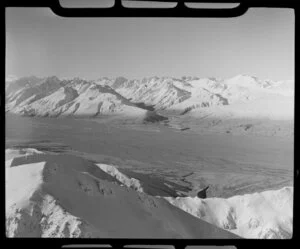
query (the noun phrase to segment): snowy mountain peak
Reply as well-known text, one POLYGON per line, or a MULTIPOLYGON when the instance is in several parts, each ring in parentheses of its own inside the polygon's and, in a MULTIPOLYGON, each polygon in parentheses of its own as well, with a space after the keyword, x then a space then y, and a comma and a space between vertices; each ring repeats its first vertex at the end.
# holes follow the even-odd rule
POLYGON ((251 84, 256 83, 258 80, 258 78, 254 76, 251 76, 243 74, 238 74, 240 75, 237 75, 231 78, 226 79, 225 81, 229 84, 248 84, 246 83, 251 84))
POLYGON ((240 74, 238 75, 233 77, 225 80, 225 82, 229 85, 235 85, 242 86, 253 87, 268 88, 276 84, 274 81, 270 80, 264 80, 260 79, 256 76, 252 76, 244 74, 240 74))

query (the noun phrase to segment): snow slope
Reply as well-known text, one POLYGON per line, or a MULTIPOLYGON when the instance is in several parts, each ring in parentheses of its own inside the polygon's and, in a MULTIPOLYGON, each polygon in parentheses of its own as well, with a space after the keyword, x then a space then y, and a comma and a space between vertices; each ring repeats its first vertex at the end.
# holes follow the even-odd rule
POLYGON ((70 80, 60 80, 56 77, 49 77, 44 79, 33 78, 34 83, 28 84, 29 80, 25 78, 12 82, 6 90, 6 110, 14 113, 18 113, 31 116, 63 116, 68 115, 94 117, 102 114, 106 115, 113 114, 121 114, 131 116, 146 116, 147 110, 138 107, 116 92, 108 86, 102 86, 98 85, 92 81, 88 81, 77 78, 70 80))
POLYGON ((225 115, 230 115, 235 117, 246 118, 268 118, 274 120, 294 120, 294 99, 290 97, 284 96, 277 94, 269 94, 251 101, 244 103, 240 102, 229 105, 225 107, 215 109, 214 112, 215 115, 221 117, 225 115))
POLYGON ((205 79, 193 80, 188 83, 192 86, 189 90, 192 97, 181 103, 174 105, 169 109, 174 110, 179 110, 181 114, 188 113, 196 117, 204 113, 220 117, 228 116, 235 117, 246 117, 280 119, 293 119, 294 111, 294 81, 285 81, 275 82, 268 80, 261 80, 255 77, 244 75, 239 75, 232 78, 223 80, 209 79, 205 79))
POLYGON ((35 153, 25 156, 21 156, 17 152, 17 157, 13 157, 12 151, 6 151, 10 156, 11 164, 6 169, 6 236, 11 237, 63 237, 124 238, 236 238, 238 236, 198 219, 187 213, 175 207, 163 199, 157 198, 134 190, 125 186, 116 179, 105 172, 98 166, 91 162, 79 157, 61 154, 57 155, 45 153, 41 154, 35 153))
POLYGON ((184 101, 180 103, 173 105, 168 109, 176 113, 177 110, 180 115, 183 115, 195 109, 205 109, 214 106, 224 105, 228 105, 228 100, 220 95, 220 91, 218 90, 220 86, 212 80, 208 79, 201 79, 197 80, 189 81, 190 87, 186 89, 191 93, 191 97, 184 101))
POLYGON ((110 84, 112 88, 125 97, 132 100, 134 102, 140 102, 153 106, 157 109, 164 109, 169 107, 174 104, 179 103, 190 97, 190 93, 184 89, 184 83, 177 79, 166 77, 155 77, 145 78, 141 80, 128 80, 122 77, 116 79, 110 84))
POLYGON ((169 197, 164 198, 172 204, 201 219, 246 238, 263 238, 272 239, 277 238, 282 239, 291 238, 292 234, 293 218, 293 187, 286 187, 278 190, 272 190, 259 193, 248 194, 241 196, 234 196, 227 199, 219 198, 213 198, 201 199, 197 197, 179 197, 175 198, 169 197))

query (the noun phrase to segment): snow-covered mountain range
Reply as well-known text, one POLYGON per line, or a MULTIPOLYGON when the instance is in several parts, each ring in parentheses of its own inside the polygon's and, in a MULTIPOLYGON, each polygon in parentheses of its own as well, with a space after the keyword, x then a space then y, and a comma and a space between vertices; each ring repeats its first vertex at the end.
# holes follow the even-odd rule
POLYGON ((111 78, 103 78, 88 81, 78 78, 61 80, 56 77, 39 78, 34 76, 17 79, 11 76, 6 80, 6 110, 15 113, 33 116, 78 116, 99 117, 105 115, 113 115, 129 117, 145 117, 151 112, 169 117, 170 116, 186 115, 198 117, 209 113, 219 116, 250 117, 259 117, 284 120, 293 118, 294 112, 294 80, 283 81, 261 80, 256 77, 245 75, 239 75, 232 78, 226 79, 187 77, 178 78, 164 77, 154 77, 130 80, 123 77, 111 78))

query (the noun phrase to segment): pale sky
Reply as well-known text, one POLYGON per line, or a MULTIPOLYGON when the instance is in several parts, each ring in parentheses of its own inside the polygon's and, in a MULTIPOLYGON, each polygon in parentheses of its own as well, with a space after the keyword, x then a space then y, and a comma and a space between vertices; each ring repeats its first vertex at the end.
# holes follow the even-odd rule
POLYGON ((277 80, 294 79, 294 10, 275 8, 271 9, 263 8, 252 9, 242 16, 234 18, 66 18, 56 16, 49 8, 6 8, 6 74, 19 77, 33 75, 39 76, 80 77, 91 79, 96 79, 104 76, 109 77, 123 76, 129 78, 140 78, 152 76, 168 76, 175 77, 188 76, 229 78, 239 74, 253 75, 260 78, 277 80))

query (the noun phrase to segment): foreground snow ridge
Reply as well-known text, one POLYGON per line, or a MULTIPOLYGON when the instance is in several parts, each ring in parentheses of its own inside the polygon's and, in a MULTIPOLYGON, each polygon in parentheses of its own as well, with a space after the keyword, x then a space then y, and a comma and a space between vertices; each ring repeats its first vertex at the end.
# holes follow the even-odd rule
POLYGON ((141 185, 140 181, 134 178, 130 178, 128 177, 124 174, 119 171, 115 166, 104 164, 95 164, 102 170, 118 180, 123 184, 128 187, 133 189, 139 192, 143 192, 144 191, 141 185))
POLYGON ((41 153, 31 150, 32 154, 23 156, 16 151, 6 150, 10 163, 5 169, 6 177, 6 237, 54 237, 83 238, 239 238, 238 236, 208 223, 191 215, 172 205, 162 198, 157 198, 135 190, 130 187, 124 186, 124 184, 139 186, 135 181, 131 181, 112 167, 100 166, 117 177, 111 176, 94 163, 83 158, 70 155, 41 153))
POLYGON ((282 239, 291 238, 292 234, 293 212, 293 187, 286 187, 279 190, 273 190, 227 198, 213 198, 201 199, 197 197, 158 197, 150 196, 143 192, 142 184, 138 179, 130 178, 119 171, 116 166, 104 164, 95 164, 82 158, 74 156, 43 153, 37 150, 29 149, 6 149, 6 233, 8 237, 85 237, 89 238, 112 237, 155 238, 236 238, 234 234, 246 238, 278 238, 282 239))
POLYGON ((5 164, 6 168, 11 166, 11 164, 13 160, 13 158, 25 156, 37 154, 42 154, 44 153, 33 148, 23 148, 21 149, 6 149, 5 152, 5 164))
POLYGON ((179 197, 175 198, 169 197, 164 198, 172 204, 193 215, 199 218, 217 226, 230 231, 242 237, 247 238, 278 239, 286 239, 292 237, 293 216, 293 187, 285 187, 279 190, 274 190, 258 193, 248 194, 240 196, 234 196, 227 199, 219 198, 212 198, 202 199, 195 197, 179 197))

